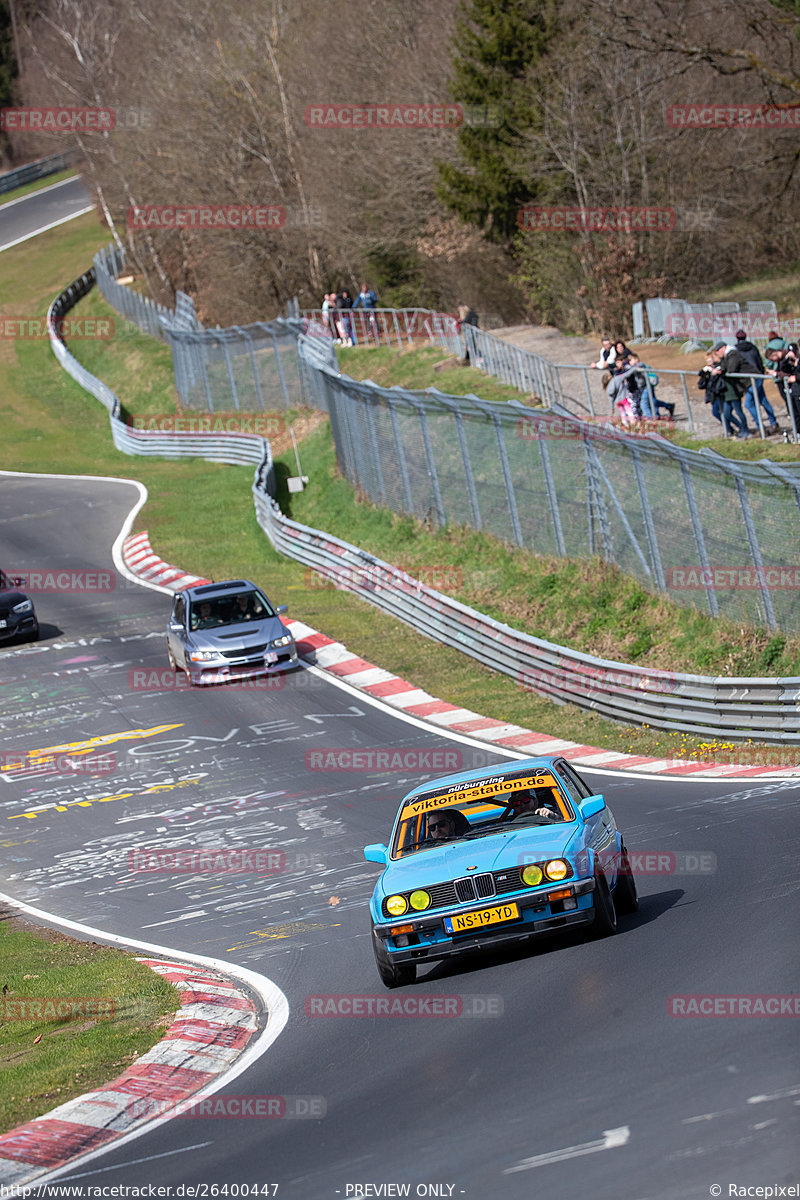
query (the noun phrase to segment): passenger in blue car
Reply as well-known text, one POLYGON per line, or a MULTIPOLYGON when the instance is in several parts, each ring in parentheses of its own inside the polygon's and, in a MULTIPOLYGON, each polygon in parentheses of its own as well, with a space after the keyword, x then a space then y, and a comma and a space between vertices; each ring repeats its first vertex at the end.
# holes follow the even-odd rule
POLYGON ((534 815, 550 822, 562 821, 563 817, 554 799, 551 789, 546 787, 539 787, 515 794, 508 819, 515 819, 523 816, 534 815))

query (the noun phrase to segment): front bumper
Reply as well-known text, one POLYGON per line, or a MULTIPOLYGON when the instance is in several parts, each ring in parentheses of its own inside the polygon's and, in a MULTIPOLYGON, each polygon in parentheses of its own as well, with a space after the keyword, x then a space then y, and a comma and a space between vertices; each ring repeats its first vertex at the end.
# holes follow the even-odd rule
POLYGON ((575 908, 565 908, 563 902, 549 903, 549 888, 539 892, 515 893, 456 908, 445 909, 426 917, 402 918, 375 924, 374 928, 392 962, 401 963, 443 960, 470 951, 491 949, 499 945, 523 941, 574 926, 593 923, 595 914, 593 898, 594 878, 571 881, 570 890, 577 904, 575 908), (450 935, 444 930, 444 918, 476 911, 499 903, 517 903, 521 916, 515 921, 486 927, 480 931, 450 935), (401 924, 413 924, 416 943, 399 947, 389 930, 401 924))
POLYGON ((5 626, 0 626, 0 642, 13 639, 17 637, 30 636, 38 631, 38 623, 35 612, 26 613, 18 615, 10 612, 3 616, 0 620, 6 622, 5 626))
POLYGON ((280 673, 299 665, 296 647, 292 645, 281 650, 275 663, 267 663, 263 661, 247 663, 232 663, 225 660, 220 660, 207 665, 196 663, 190 665, 191 682, 199 686, 230 683, 240 680, 246 680, 280 673))

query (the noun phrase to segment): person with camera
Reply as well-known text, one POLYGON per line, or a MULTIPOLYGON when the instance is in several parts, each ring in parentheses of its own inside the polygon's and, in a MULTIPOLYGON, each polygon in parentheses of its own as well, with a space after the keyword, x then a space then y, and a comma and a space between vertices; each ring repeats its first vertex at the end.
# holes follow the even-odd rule
POLYGON ((791 420, 795 436, 800 432, 800 356, 796 345, 787 343, 780 339, 774 339, 767 343, 765 354, 771 365, 765 372, 774 379, 782 394, 791 420))
POLYGON ((724 341, 717 341, 712 350, 712 356, 715 364, 712 370, 712 376, 723 379, 722 402, 723 424, 726 434, 731 435, 731 419, 735 418, 734 424, 740 425, 740 430, 735 436, 739 439, 749 438, 751 432, 742 408, 742 397, 748 389, 748 382, 744 377, 729 378, 728 375, 739 376, 747 371, 747 364, 741 357, 734 346, 730 346, 724 341))

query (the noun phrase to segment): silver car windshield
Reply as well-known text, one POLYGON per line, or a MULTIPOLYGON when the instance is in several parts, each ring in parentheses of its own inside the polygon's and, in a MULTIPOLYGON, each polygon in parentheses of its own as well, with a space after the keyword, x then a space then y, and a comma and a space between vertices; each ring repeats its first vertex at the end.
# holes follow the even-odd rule
POLYGON ((191 606, 189 616, 189 630, 194 631, 215 628, 228 625, 262 620, 275 616, 274 611, 264 595, 255 589, 249 589, 238 593, 195 601, 191 606))

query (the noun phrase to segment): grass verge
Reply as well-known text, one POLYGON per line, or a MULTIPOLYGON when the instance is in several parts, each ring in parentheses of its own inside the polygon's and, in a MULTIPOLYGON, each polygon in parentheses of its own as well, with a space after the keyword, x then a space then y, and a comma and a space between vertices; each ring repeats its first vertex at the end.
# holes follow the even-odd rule
MULTIPOLYGON (((489 671, 457 651, 429 641, 355 597, 320 585, 313 573, 275 553, 256 523, 250 493, 252 470, 191 461, 133 460, 113 450, 105 411, 60 370, 46 343, 6 344, 0 347, 0 386, 6 398, 6 430, 0 457, 3 466, 20 469, 136 475, 150 490, 150 500, 139 518, 159 555, 192 571, 215 578, 250 576, 262 583, 277 602, 289 600, 291 613, 345 643, 355 653, 409 679, 437 696, 490 716, 582 743, 645 754, 731 760, 727 748, 698 739, 641 728, 626 728, 570 705, 558 706, 522 689, 512 678, 489 671)), ((580 648, 671 670, 683 664, 695 669, 744 674, 744 663, 759 664, 771 674, 798 673, 799 645, 712 620, 645 594, 636 583, 600 564, 540 560, 466 530, 426 531, 415 522, 356 501, 349 486, 337 476, 328 429, 319 428, 303 441, 302 463, 313 482, 303 495, 279 497, 289 515, 352 541, 393 562, 408 565, 457 565, 463 576, 464 600, 552 641, 568 641, 580 648)), ((130 412, 162 411, 171 402, 171 371, 165 381, 154 366, 164 348, 139 334, 115 342, 72 345, 73 353, 115 388, 130 412)), ((14 260, 7 264, 33 315, 45 310, 55 292, 81 272, 104 237, 91 216, 70 223, 70 246, 52 233, 35 240, 42 255, 28 256, 25 272, 14 260)), ((276 455, 280 479, 296 472, 292 452, 276 455)), ((95 293, 88 300, 92 312, 109 313, 95 293)), ((0 304, 6 305, 11 294, 3 283, 0 304)), ((799 757, 781 747, 782 762, 799 757)))
POLYGON ((127 952, 78 941, 51 930, 36 930, 6 913, 0 916, 0 949, 3 1021, 0 1027, 0 1134, 39 1116, 67 1100, 109 1082, 160 1040, 178 1005, 178 991, 127 952), (78 1014, 74 1019, 60 1018, 21 1020, 19 1016, 32 1016, 31 1007, 20 1002, 30 999, 43 1002, 42 1015, 53 1014, 55 1004, 73 1003, 78 1014))

